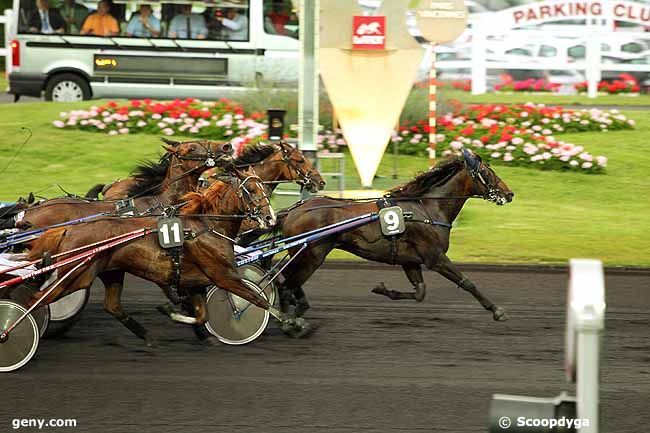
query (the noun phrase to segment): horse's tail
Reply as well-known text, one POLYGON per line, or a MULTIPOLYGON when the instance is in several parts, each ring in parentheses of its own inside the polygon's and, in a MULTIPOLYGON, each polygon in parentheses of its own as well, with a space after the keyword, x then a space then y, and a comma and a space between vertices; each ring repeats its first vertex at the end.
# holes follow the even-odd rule
POLYGON ((37 239, 31 242, 30 246, 30 250, 27 256, 27 260, 30 261, 38 260, 47 252, 53 255, 59 252, 59 249, 66 233, 66 228, 55 228, 47 231, 37 239))
POLYGON ((85 198, 94 199, 99 199, 99 194, 103 192, 105 185, 106 184, 98 184, 93 187, 85 194, 85 198))

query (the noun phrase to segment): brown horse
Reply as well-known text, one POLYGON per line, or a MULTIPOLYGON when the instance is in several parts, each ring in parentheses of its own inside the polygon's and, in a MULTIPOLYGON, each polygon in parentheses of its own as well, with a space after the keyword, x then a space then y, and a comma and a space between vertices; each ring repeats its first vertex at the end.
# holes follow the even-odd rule
MULTIPOLYGON (((183 195, 194 190, 200 176, 204 171, 218 163, 222 164, 229 160, 232 149, 229 143, 202 140, 179 143, 167 141, 167 153, 160 164, 140 167, 142 175, 129 191, 129 196, 134 197, 134 204, 137 211, 142 212, 153 207, 178 203, 183 195)), ((118 202, 108 201, 87 200, 79 198, 56 198, 35 204, 27 209, 21 219, 16 222, 16 228, 25 229, 46 227, 102 213, 115 214, 118 202)))
MULTIPOLYGON (((137 194, 146 195, 154 195, 165 194, 170 197, 162 197, 165 203, 177 203, 180 197, 189 191, 193 190, 197 183, 191 184, 196 177, 189 178, 183 174, 192 168, 192 159, 185 159, 186 163, 185 167, 178 164, 173 164, 170 157, 177 152, 177 147, 185 145, 196 148, 198 146, 204 147, 207 155, 216 146, 219 152, 210 154, 203 162, 206 170, 231 159, 232 147, 229 142, 224 142, 205 140, 192 141, 181 143, 163 138, 168 153, 163 156, 158 163, 149 163, 136 167, 132 176, 106 185, 98 184, 85 194, 85 198, 98 199, 101 191, 104 200, 120 200, 132 197, 137 194)), ((193 161, 201 161, 200 158, 193 161)))
MULTIPOLYGON (((216 182, 203 193, 190 193, 182 199, 186 201, 180 217, 188 235, 182 247, 182 262, 180 266, 180 279, 176 279, 178 269, 173 265, 173 260, 159 244, 157 237, 151 235, 102 253, 88 265, 75 272, 42 301, 46 304, 74 291, 88 288, 98 275, 113 272, 127 272, 158 284, 172 302, 179 302, 179 297, 190 299, 194 309, 194 318, 164 309, 174 321, 199 325, 205 323, 208 317, 205 302, 205 288, 214 284, 268 311, 282 323, 283 327, 300 332, 304 321, 291 318, 277 310, 242 283, 235 267, 233 245, 229 238, 237 234, 242 219, 227 216, 256 215, 260 224, 273 223, 275 217, 263 184, 257 177, 250 175, 243 180, 233 179, 228 183, 216 182), (178 290, 178 297, 174 293, 174 289, 178 290)), ((87 245, 122 234, 145 228, 155 228, 158 220, 154 217, 133 217, 129 218, 107 218, 64 228, 50 230, 34 242, 27 260, 36 260, 46 253, 55 254, 87 245)), ((123 310, 120 299, 122 287, 110 285, 105 290, 104 308, 137 336, 145 340, 147 345, 153 345, 153 339, 147 330, 123 310)), ((32 305, 45 292, 36 292, 27 305, 32 305)), ((63 275, 72 265, 59 269, 59 275, 63 275)))
POLYGON ((446 254, 449 246, 451 225, 461 210, 468 198, 478 196, 500 205, 511 201, 514 194, 489 166, 481 161, 479 156, 468 150, 464 150, 464 159, 456 159, 444 162, 406 184, 389 191, 383 200, 364 203, 326 198, 315 198, 289 211, 277 225, 285 236, 292 236, 360 215, 378 211, 380 205, 399 205, 405 213, 412 213, 413 218, 406 221, 406 232, 395 237, 387 237, 382 234, 379 223, 368 224, 349 232, 326 238, 309 246, 283 273, 285 281, 280 289, 283 311, 287 311, 292 303, 296 303, 296 315, 302 315, 309 306, 305 295, 301 287, 323 262, 332 249, 337 248, 345 250, 365 259, 395 265, 401 265, 416 292, 405 293, 386 289, 382 283, 373 289, 374 293, 385 295, 391 299, 413 299, 423 301, 426 289, 422 274, 421 266, 437 272, 474 296, 486 310, 492 311, 494 320, 502 321, 508 318, 504 309, 497 306, 481 293, 476 287, 450 260, 446 254))

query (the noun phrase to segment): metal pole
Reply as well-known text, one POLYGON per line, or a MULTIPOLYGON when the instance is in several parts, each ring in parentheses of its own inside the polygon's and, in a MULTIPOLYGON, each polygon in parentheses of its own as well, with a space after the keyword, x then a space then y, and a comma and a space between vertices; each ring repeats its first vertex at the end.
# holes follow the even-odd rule
POLYGON ((429 135, 429 164, 431 168, 436 165, 436 153, 437 141, 436 134, 437 118, 436 120, 437 112, 437 80, 435 43, 431 43, 431 50, 432 62, 430 70, 429 97, 429 126, 430 130, 429 135))
MULTIPOLYGON (((319 69, 318 64, 319 48, 319 24, 320 0, 300 0, 300 41, 301 47, 299 85, 299 148, 311 159, 315 162, 317 147, 316 148, 319 120, 319 69)), ((309 191, 303 190, 303 198, 309 197, 309 191)))

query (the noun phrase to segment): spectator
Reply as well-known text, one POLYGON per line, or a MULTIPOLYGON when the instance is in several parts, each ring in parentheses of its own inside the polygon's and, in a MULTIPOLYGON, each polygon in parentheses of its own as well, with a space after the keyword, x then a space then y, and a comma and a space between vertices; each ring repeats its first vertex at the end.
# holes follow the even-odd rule
POLYGON ((49 34, 56 33, 65 33, 65 21, 57 9, 50 9, 49 6, 48 0, 36 0, 37 9, 30 14, 29 22, 30 32, 49 34))
POLYGON ((61 12, 66 23, 68 33, 78 34, 80 30, 84 20, 88 14, 88 9, 84 6, 80 4, 77 4, 75 0, 65 0, 61 8, 61 12))
POLYGON ((285 26, 287 25, 290 20, 290 15, 287 13, 283 4, 275 2, 272 7, 272 10, 267 15, 271 21, 275 30, 275 33, 281 35, 286 35, 287 33, 285 26))
POLYGON ((128 24, 126 31, 126 35, 129 37, 158 37, 161 32, 161 27, 160 22, 152 13, 152 6, 147 4, 142 4, 139 9, 139 13, 132 16, 128 24))
POLYGON ((181 7, 181 13, 173 18, 170 23, 168 34, 169 38, 192 39, 205 39, 209 33, 203 16, 191 13, 192 4, 183 4, 181 7))
POLYGON ((118 22, 113 16, 109 14, 110 6, 107 0, 101 0, 98 4, 97 11, 86 18, 80 33, 83 35, 108 36, 118 36, 120 31, 118 22))
POLYGON ((248 40, 248 19, 246 15, 240 14, 236 8, 227 8, 225 17, 217 17, 224 27, 223 32, 224 39, 239 41, 244 41, 248 40))

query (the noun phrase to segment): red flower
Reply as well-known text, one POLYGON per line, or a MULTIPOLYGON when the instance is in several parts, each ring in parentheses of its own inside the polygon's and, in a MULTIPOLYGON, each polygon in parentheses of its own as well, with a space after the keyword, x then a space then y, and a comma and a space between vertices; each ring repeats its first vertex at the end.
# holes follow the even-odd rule
POLYGON ((110 101, 107 103, 108 107, 113 108, 119 107, 117 103, 113 101, 110 101))
POLYGON ((470 125, 471 126, 469 126, 465 128, 460 131, 460 134, 464 136, 470 136, 474 134, 475 132, 474 127, 470 125))
POLYGON ((137 108, 141 106, 141 101, 137 100, 131 100, 130 103, 131 106, 135 108, 137 108))

